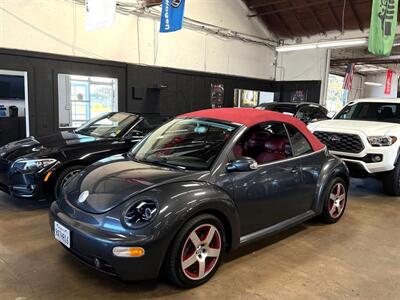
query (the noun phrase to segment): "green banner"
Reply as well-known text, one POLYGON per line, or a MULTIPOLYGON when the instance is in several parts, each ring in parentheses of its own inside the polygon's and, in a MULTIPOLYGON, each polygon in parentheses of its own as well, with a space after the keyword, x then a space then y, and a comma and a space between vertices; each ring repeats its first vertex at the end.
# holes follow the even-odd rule
POLYGON ((398 0, 373 0, 371 16, 371 20, 369 36, 369 42, 368 49, 372 54, 376 55, 385 56, 390 56, 394 40, 397 30, 398 0))

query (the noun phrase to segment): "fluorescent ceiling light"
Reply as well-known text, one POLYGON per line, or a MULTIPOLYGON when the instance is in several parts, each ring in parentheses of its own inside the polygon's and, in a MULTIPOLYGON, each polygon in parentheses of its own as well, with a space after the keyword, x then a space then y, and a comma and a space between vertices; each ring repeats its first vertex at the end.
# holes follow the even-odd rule
POLYGON ((319 48, 325 48, 342 47, 353 46, 366 44, 368 40, 364 39, 352 39, 350 40, 339 40, 323 42, 318 43, 317 46, 319 48))
POLYGON ((296 44, 292 45, 282 46, 277 47, 276 50, 278 52, 286 52, 293 51, 306 50, 320 48, 326 48, 345 47, 361 45, 363 45, 367 43, 367 39, 365 38, 361 38, 363 39, 355 39, 339 40, 323 41, 315 43, 296 44))
POLYGON ((363 84, 367 85, 376 86, 382 86, 382 84, 380 83, 370 82, 366 82, 363 84))
POLYGON ((281 46, 276 48, 276 51, 279 52, 285 52, 303 50, 316 49, 317 47, 317 45, 315 44, 297 44, 295 45, 281 46))

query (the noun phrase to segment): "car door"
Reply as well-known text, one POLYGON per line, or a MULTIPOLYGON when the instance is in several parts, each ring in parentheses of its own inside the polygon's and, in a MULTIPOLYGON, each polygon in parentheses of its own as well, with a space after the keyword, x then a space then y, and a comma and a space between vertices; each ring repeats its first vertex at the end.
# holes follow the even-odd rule
POLYGON ((314 152, 311 145, 301 132, 293 126, 289 124, 285 124, 291 141, 293 156, 300 159, 302 179, 301 191, 300 192, 304 200, 304 201, 298 203, 299 207, 298 208, 299 211, 306 211, 312 209, 313 207, 318 180, 325 157, 324 151, 314 152))
POLYGON ((301 166, 300 159, 293 157, 288 135, 283 124, 279 122, 260 124, 249 129, 234 147, 233 151, 235 156, 245 156, 254 158, 259 164, 258 169, 247 172, 234 172, 230 174, 234 187, 234 198, 237 205, 241 221, 241 234, 245 235, 273 225, 299 214, 299 208, 303 205, 296 205, 297 201, 303 201, 300 192, 302 188, 301 166))

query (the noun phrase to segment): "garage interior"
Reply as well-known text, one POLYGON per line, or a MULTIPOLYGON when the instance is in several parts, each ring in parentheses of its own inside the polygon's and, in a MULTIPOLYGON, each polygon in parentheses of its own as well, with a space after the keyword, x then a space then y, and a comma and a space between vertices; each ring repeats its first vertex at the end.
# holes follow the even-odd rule
MULTIPOLYGON (((390 56, 377 56, 368 52, 372 0, 186 0, 183 27, 178 32, 159 33, 162 0, 135 0, 115 1, 115 12, 112 23, 102 28, 89 28, 84 0, 2 0, 0 4, 0 147, 30 136, 42 136, 74 130, 102 113, 127 112, 150 118, 169 119, 192 111, 223 107, 254 108, 270 102, 308 102, 326 107, 329 118, 340 112, 347 103, 362 98, 397 99, 400 92, 399 87, 400 38, 396 35, 390 56), (345 87, 349 68, 353 68, 350 86, 345 87), (317 45, 333 42, 338 45, 323 47, 317 45), (347 41, 362 41, 358 44, 346 45, 347 41)), ((0 191, 0 299, 111 299, 117 297, 141 299, 226 299, 398 299, 400 272, 400 216, 400 197, 386 195, 377 178, 351 178, 346 211, 339 223, 324 226, 314 219, 240 248, 225 256, 221 268, 209 282, 194 289, 182 289, 169 284, 163 276, 151 281, 126 282, 102 273, 82 263, 62 248, 54 238, 48 219, 51 202, 17 198, 0 191)))

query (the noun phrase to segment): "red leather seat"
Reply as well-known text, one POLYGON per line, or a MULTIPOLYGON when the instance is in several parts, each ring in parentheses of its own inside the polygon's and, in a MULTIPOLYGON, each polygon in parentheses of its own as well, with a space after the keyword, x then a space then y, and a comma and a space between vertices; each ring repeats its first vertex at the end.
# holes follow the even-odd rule
POLYGON ((233 148, 233 153, 236 159, 238 159, 242 157, 243 155, 244 150, 242 146, 239 144, 235 144, 233 148))
POLYGON ((285 158, 286 157, 285 152, 285 148, 288 142, 286 138, 278 136, 270 136, 266 141, 264 145, 264 152, 260 154, 257 158, 257 162, 261 164, 273 161, 281 160, 285 158))

